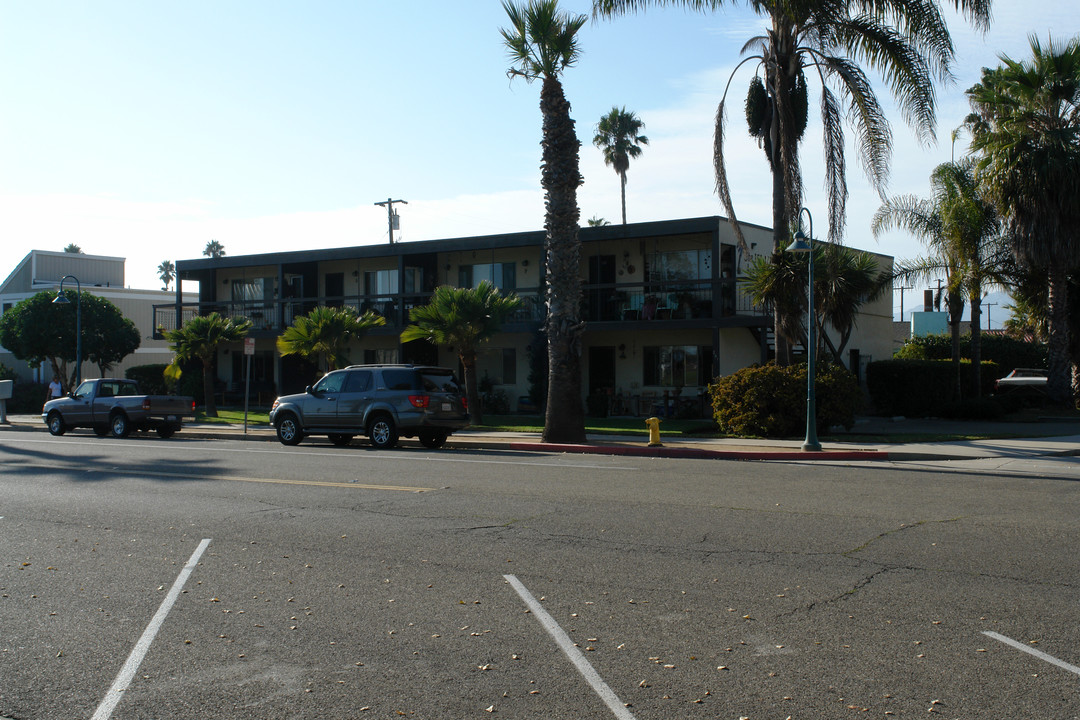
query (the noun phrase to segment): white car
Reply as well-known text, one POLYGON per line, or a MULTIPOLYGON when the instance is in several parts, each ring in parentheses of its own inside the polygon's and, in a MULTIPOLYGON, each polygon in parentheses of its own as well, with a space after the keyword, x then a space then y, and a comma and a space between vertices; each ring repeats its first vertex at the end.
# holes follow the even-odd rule
POLYGON ((1021 387, 1032 387, 1044 390, 1047 383, 1047 371, 1043 369, 1021 368, 1016 368, 1006 376, 997 380, 995 384, 995 389, 999 392, 1021 387))

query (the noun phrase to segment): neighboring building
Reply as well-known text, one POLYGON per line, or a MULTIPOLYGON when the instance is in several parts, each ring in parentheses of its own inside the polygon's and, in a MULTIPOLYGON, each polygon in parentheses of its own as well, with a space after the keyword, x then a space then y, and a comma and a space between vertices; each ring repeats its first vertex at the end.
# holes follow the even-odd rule
MULTIPOLYGON (((139 332, 142 340, 139 348, 111 369, 109 373, 120 378, 128 367, 146 364, 172 362, 172 353, 163 339, 154 337, 153 318, 155 303, 166 302, 175 296, 172 291, 125 289, 125 258, 32 250, 0 285, 0 312, 6 312, 19 302, 43 291, 56 292, 63 277, 69 275, 78 279, 81 290, 105 298, 118 307, 124 316, 132 320, 139 332)), ((47 363, 33 368, 16 358, 0 346, 0 362, 16 370, 22 380, 47 383, 51 378, 52 370, 47 363)), ((98 377, 98 368, 89 362, 83 362, 83 377, 98 377)), ((197 302, 197 294, 184 295, 185 302, 197 302)), ((76 289, 76 283, 68 279, 64 289, 76 289)))
MULTIPOLYGON (((402 345, 398 339, 411 307, 425 304, 436 285, 475 286, 484 278, 524 299, 523 307, 481 354, 478 375, 510 398, 512 410, 529 389, 530 347, 535 347, 545 311, 542 295, 544 235, 543 231, 452 239, 177 261, 177 293, 172 304, 155 306, 154 327, 165 331, 195 315, 216 310, 226 315, 248 317, 254 324, 253 382, 282 394, 299 391, 314 379, 314 369, 296 358, 277 356, 275 340, 294 318, 319 305, 343 305, 379 311, 387 320, 387 326, 370 331, 350 359, 357 362, 411 362, 458 366, 455 350, 421 341, 402 345), (190 302, 180 293, 184 282, 199 282, 198 302, 190 302)), ((768 359, 772 352, 772 315, 752 305, 742 291, 740 272, 751 258, 741 258, 727 219, 715 217, 581 228, 584 336, 582 355, 584 393, 609 395, 613 411, 651 415, 669 397, 701 408, 704 388, 713 378, 768 359)), ((859 371, 870 359, 891 357, 891 297, 866 305, 848 346, 859 371)), ((243 347, 238 343, 219 356, 218 378, 227 390, 238 390, 243 376, 243 347)), ((767 228, 743 224, 752 255, 770 255, 773 236, 767 228)), ((892 257, 875 255, 883 270, 891 270, 892 257)))

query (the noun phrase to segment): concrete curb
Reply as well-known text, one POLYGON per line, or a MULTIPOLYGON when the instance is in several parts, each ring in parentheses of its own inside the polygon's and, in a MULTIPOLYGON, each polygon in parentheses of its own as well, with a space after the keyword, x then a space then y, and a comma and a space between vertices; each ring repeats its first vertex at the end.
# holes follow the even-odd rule
POLYGON ((759 460, 840 461, 865 460, 888 461, 891 453, 872 450, 848 451, 821 451, 783 450, 768 451, 760 450, 711 450, 703 448, 653 447, 598 445, 510 442, 509 449, 522 451, 575 453, 580 454, 600 454, 618 456, 636 456, 692 459, 759 460))

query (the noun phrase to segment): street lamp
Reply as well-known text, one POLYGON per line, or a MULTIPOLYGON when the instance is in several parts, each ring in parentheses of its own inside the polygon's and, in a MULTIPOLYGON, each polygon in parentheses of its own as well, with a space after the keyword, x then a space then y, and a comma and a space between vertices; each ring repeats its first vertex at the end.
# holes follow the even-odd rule
POLYGON ((808 208, 802 207, 799 216, 799 230, 795 233, 793 242, 787 247, 787 251, 795 253, 809 253, 808 304, 808 346, 807 350, 808 360, 807 403, 806 435, 802 447, 802 451, 821 451, 822 447, 817 437, 816 426, 815 370, 816 329, 814 299, 814 265, 812 216, 808 208), (803 234, 801 219, 804 212, 809 220, 809 235, 803 234))
POLYGON ((81 365, 82 361, 81 342, 81 285, 78 279, 72 275, 65 275, 61 280, 59 289, 56 297, 52 302, 55 304, 69 304, 69 301, 63 293, 63 289, 64 281, 68 279, 75 280, 77 287, 76 316, 76 333, 77 337, 76 346, 76 388, 81 382, 81 365))

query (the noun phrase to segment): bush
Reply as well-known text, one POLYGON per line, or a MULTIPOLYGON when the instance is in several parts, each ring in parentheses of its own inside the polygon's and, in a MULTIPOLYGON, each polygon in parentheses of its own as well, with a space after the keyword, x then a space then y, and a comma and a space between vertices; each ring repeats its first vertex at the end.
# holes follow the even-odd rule
MULTIPOLYGON (((899 415, 911 417, 941 416, 947 407, 967 398, 974 398, 974 367, 970 361, 960 361, 960 383, 965 390, 963 399, 958 396, 956 370, 950 360, 887 360, 870 363, 867 367, 867 385, 875 411, 882 415, 899 415)), ((981 376, 983 397, 992 393, 994 381, 999 375, 998 365, 991 362, 983 362, 981 376)))
POLYGON ((507 395, 503 390, 499 389, 482 393, 481 398, 481 404, 483 412, 498 415, 505 415, 510 413, 510 403, 507 395))
MULTIPOLYGON (((739 435, 774 437, 788 437, 802 434, 806 428, 807 365, 803 364, 782 368, 770 363, 763 366, 755 365, 719 379, 709 387, 715 421, 723 432, 739 435)), ((816 421, 819 434, 838 424, 847 428, 853 427, 855 412, 862 406, 863 398, 855 376, 843 367, 825 364, 815 370, 816 421)))
POLYGON ((131 367, 125 371, 125 378, 133 380, 138 384, 141 393, 153 395, 168 394, 169 390, 164 378, 164 372, 167 365, 163 364, 150 364, 131 367))
MULTIPOLYGON (((1047 368, 1047 349, 1044 343, 1020 340, 1009 336, 983 333, 981 337, 981 358, 983 362, 995 362, 998 366, 999 377, 1007 374, 1016 368, 1047 368)), ((909 339, 893 356, 897 359, 922 360, 952 360, 951 336, 939 334, 909 339)), ((970 335, 963 335, 960 339, 960 349, 962 357, 970 358, 970 335)))
POLYGON ((16 380, 13 389, 13 397, 7 401, 7 412, 13 414, 40 414, 47 397, 48 389, 47 384, 28 382, 20 382, 16 380))

